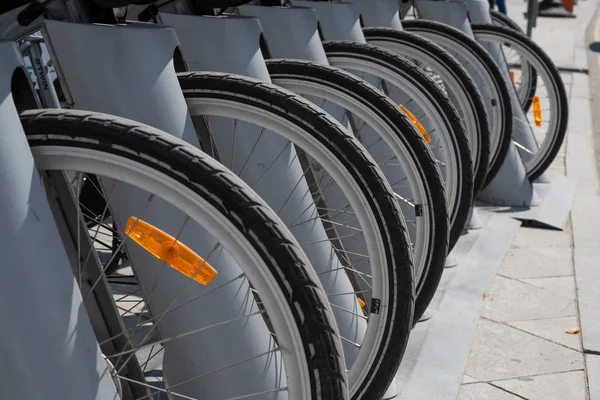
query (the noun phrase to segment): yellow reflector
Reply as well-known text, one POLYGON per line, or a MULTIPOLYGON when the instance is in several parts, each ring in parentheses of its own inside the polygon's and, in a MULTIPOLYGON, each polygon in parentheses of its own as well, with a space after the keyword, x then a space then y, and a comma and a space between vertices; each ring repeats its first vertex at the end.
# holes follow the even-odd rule
POLYGON ((366 303, 360 298, 358 298, 358 302, 360 307, 363 308, 365 307, 366 303))
POLYGON ((430 137, 425 129, 420 122, 416 119, 412 113, 401 104, 398 105, 401 109, 409 118, 417 128, 427 143, 431 143, 431 137, 430 137))
POLYGON ((511 80, 514 82, 515 78, 515 74, 514 71, 510 71, 511 80))
POLYGON ((542 124, 542 113, 540 104, 538 96, 533 96, 532 100, 533 110, 533 114, 536 127, 540 127, 542 124))
POLYGON ((130 217, 125 228, 125 233, 138 244, 150 253, 176 270, 185 275, 204 285, 208 285, 217 275, 217 271, 202 258, 189 248, 178 241, 173 237, 148 223, 141 220, 135 217, 130 217))

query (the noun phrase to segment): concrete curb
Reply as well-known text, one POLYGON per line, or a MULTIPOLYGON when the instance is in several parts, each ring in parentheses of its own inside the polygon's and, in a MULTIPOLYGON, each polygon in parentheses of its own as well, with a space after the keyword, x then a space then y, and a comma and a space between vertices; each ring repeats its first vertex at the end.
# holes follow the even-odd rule
POLYGON ((412 348, 406 353, 414 355, 403 362, 412 363, 409 373, 403 376, 398 376, 397 380, 402 399, 454 399, 458 393, 467 359, 480 316, 483 299, 482 295, 487 289, 501 264, 519 228, 521 223, 507 216, 479 209, 478 211, 486 221, 482 229, 473 234, 475 239, 469 242, 464 250, 456 254, 459 262, 452 277, 443 288, 443 297, 432 319, 424 324, 419 324, 411 336, 412 348))
POLYGON ((587 370, 588 385, 589 391, 589 400, 600 400, 600 356, 592 355, 585 355, 585 359, 587 370))
MULTIPOLYGON (((566 162, 567 168, 567 175, 577 186, 571 215, 573 230, 574 262, 579 309, 582 332, 582 341, 584 353, 600 354, 600 293, 598 286, 600 279, 600 270, 598 260, 598 252, 600 241, 600 232, 597 228, 600 224, 600 187, 595 159, 594 148, 598 151, 600 139, 596 136, 600 133, 600 115, 594 110, 600 86, 600 58, 595 54, 588 51, 589 76, 574 74, 572 90, 570 97, 570 115, 566 162)), ((598 11, 587 28, 586 43, 600 40, 600 22, 598 22, 598 11)))

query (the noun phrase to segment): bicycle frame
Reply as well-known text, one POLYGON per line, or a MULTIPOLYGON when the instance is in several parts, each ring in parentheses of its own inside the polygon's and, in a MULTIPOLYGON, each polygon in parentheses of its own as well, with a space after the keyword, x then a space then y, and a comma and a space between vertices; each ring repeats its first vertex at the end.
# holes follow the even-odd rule
POLYGON ((14 42, 0 42, 0 163, 0 227, 0 249, 3 255, 3 277, 0 281, 0 294, 5 298, 0 303, 0 317, 4 322, 0 331, 3 357, 7 360, 0 368, 5 396, 12 398, 26 398, 105 399, 115 399, 117 394, 91 325, 83 308, 83 301, 70 266, 69 256, 60 239, 61 235, 46 197, 47 193, 40 179, 19 119, 14 98, 18 93, 20 105, 31 109, 37 106, 23 61, 14 42), (36 380, 34 386, 30 380, 33 376, 36 380))

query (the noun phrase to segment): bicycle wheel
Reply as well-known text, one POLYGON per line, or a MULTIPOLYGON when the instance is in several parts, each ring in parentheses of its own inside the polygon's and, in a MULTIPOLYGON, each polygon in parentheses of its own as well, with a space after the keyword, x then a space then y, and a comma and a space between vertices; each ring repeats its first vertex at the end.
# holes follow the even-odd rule
POLYGON ((267 61, 267 67, 273 83, 305 96, 350 129, 374 158, 390 182, 404 215, 413 245, 416 282, 415 322, 423 315, 437 288, 444 268, 448 244, 448 215, 442 178, 432 154, 423 138, 396 104, 372 86, 343 70, 331 66, 305 61, 280 59, 267 61))
POLYGON ((224 164, 256 190, 279 215, 296 237, 304 237, 301 243, 311 263, 318 273, 332 306, 340 332, 347 364, 350 393, 353 399, 378 398, 393 378, 406 346, 414 309, 414 287, 411 249, 406 227, 393 191, 375 162, 357 140, 334 119, 305 99, 279 87, 252 79, 229 74, 207 73, 179 73, 179 81, 195 126, 203 144, 224 164), (283 185, 284 180, 272 181, 271 176, 292 174, 292 169, 300 171, 286 179, 290 186, 283 185), (335 288, 343 279, 347 280, 349 289, 338 292, 335 288), (288 207, 294 201, 298 207, 288 207), (294 167, 299 161, 301 168, 294 167))
POLYGON ((295 240, 269 207, 238 178, 218 163, 197 149, 159 130, 120 118, 96 113, 58 110, 25 111, 20 117, 37 167, 58 201, 55 214, 61 210, 70 231, 70 237, 62 237, 66 248, 73 246, 73 267, 90 318, 111 373, 122 398, 207 398, 223 398, 254 396, 258 390, 264 390, 266 377, 276 378, 268 385, 274 393, 285 390, 291 398, 347 399, 344 364, 333 316, 317 277, 295 240), (90 230, 79 228, 87 209, 80 207, 78 194, 82 183, 91 174, 96 177, 98 195, 103 197, 119 230, 130 263, 116 276, 107 278, 103 269, 109 262, 101 238, 114 234, 105 220, 90 230), (239 349, 253 355, 237 361, 230 360, 239 349), (249 378, 231 383, 229 379, 234 371, 249 378), (143 248, 139 244, 145 241, 159 246, 143 248), (167 241, 160 241, 163 234, 174 235, 167 241), (245 334, 262 340, 245 341, 245 334), (197 261, 190 252, 203 255, 197 261), (145 220, 155 226, 143 228, 145 220), (218 271, 216 279, 208 265, 218 271), (255 391, 240 393, 241 387, 255 391), (204 286, 197 282, 200 278, 206 279, 204 286), (206 369, 216 363, 214 371, 206 369), (174 297, 163 297, 168 292, 174 297))
MULTIPOLYGON (((526 113, 529 111, 531 104, 531 100, 534 95, 537 84, 537 74, 534 68, 527 64, 526 60, 520 58, 517 62, 509 64, 510 73, 523 109, 526 113), (520 72, 520 76, 518 80, 514 78, 516 74, 515 70, 520 72)), ((494 25, 501 26, 512 29, 524 35, 524 33, 520 26, 510 18, 503 14, 496 11, 492 10, 491 15, 492 22, 494 25)))
POLYGON ((366 80, 381 90, 397 104, 402 104, 421 122, 431 140, 430 145, 444 178, 451 223, 449 243, 449 251, 453 248, 465 227, 472 201, 473 185, 473 169, 468 140, 458 114, 448 97, 440 90, 436 83, 416 66, 405 59, 389 51, 374 45, 343 41, 324 41, 323 45, 330 64, 345 69, 366 80))
POLYGON ((491 143, 490 163, 484 187, 488 185, 496 175, 505 159, 512 140, 513 122, 513 114, 510 96, 507 85, 500 69, 487 51, 473 39, 459 30, 447 25, 432 21, 417 20, 402 21, 404 30, 416 33, 425 37, 442 47, 458 60, 465 68, 475 82, 483 98, 486 107, 490 131, 491 143))
POLYGON ((509 66, 513 65, 511 54, 515 54, 522 68, 521 72, 526 76, 529 70, 535 71, 536 80, 525 77, 526 82, 517 87, 520 101, 522 105, 533 104, 533 110, 529 110, 528 119, 534 122, 534 140, 530 143, 518 143, 519 151, 525 163, 529 179, 533 181, 541 175, 550 165, 561 148, 566 133, 568 122, 568 103, 566 91, 559 72, 552 61, 544 51, 526 36, 508 28, 491 25, 473 25, 472 29, 477 40, 485 44, 498 44, 503 51, 509 66))
POLYGON ((423 69, 442 89, 449 96, 456 108, 464 124, 469 141, 474 169, 474 183, 473 196, 477 196, 483 187, 486 178, 490 153, 490 134, 485 107, 480 94, 474 82, 457 60, 439 46, 428 40, 412 33, 386 28, 363 28, 363 33, 369 43, 385 48, 405 57, 423 69))

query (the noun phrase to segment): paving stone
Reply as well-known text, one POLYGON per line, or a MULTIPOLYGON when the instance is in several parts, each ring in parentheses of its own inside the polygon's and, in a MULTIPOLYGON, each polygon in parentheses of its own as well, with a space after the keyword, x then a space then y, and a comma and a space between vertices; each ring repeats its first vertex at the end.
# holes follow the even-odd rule
POLYGON ((572 400, 584 400, 586 397, 585 372, 583 370, 536 376, 524 377, 513 379, 493 382, 493 384, 518 395, 530 400, 545 400, 549 399, 572 400))
POLYGON ((567 94, 568 96, 571 92, 573 83, 572 82, 572 78, 570 74, 566 82, 564 76, 562 77, 565 88, 567 94))
POLYGON ((534 29, 533 36, 534 41, 542 47, 558 67, 570 67, 573 65, 575 53, 573 46, 575 39, 575 29, 571 28, 569 22, 565 21, 560 21, 554 18, 552 29, 534 29))
POLYGON ((562 153, 559 151, 554 161, 551 165, 549 169, 551 171, 556 173, 560 173, 562 175, 566 175, 566 164, 565 162, 566 158, 564 152, 562 153))
POLYGON ((480 400, 484 399, 503 400, 512 400, 519 399, 519 397, 513 395, 503 390, 486 383, 476 383, 470 384, 462 385, 457 400, 480 400))
POLYGON ((587 49, 583 48, 575 48, 574 60, 573 61, 572 66, 576 68, 587 69, 587 49))
POLYGON ((567 85, 571 84, 572 82, 573 77, 573 73, 561 73, 561 78, 564 84, 567 85))
MULTIPOLYGON (((521 228, 500 270, 501 274, 523 282, 498 277, 487 291, 482 314, 489 318, 488 312, 506 323, 497 323, 484 319, 480 321, 460 386, 459 400, 504 400, 508 399, 549 400, 578 399, 600 400, 600 356, 585 356, 589 373, 590 397, 586 398, 583 374, 583 355, 579 352, 581 336, 563 333, 567 329, 578 325, 575 306, 572 301, 575 294, 573 279, 573 244, 569 219, 562 231, 521 228), (515 321, 515 317, 532 319, 528 321, 515 321)), ((588 199, 596 196, 597 189, 588 185, 591 168, 588 164, 593 157, 592 127, 589 116, 589 97, 600 91, 588 89, 587 77, 581 74, 562 74, 569 95, 578 99, 570 103, 570 131, 568 137, 551 166, 552 171, 563 173, 568 162, 569 179, 589 189, 582 196, 588 199), (587 164, 581 166, 568 160, 566 154, 587 164), (579 170, 578 174, 572 178, 573 170, 579 170)), ((597 0, 582 0, 576 7, 577 19, 539 18, 532 38, 554 58, 555 65, 567 67, 581 67, 585 62, 583 32, 597 5, 597 0)), ((598 226, 591 218, 581 218, 576 228, 579 235, 585 232, 587 236, 585 246, 575 243, 587 252, 580 257, 591 267, 597 265, 597 237, 581 229, 585 223, 591 231, 598 226)), ((581 295, 580 303, 585 300, 584 306, 589 305, 589 320, 599 320, 598 305, 597 274, 581 274, 577 269, 577 278, 586 280, 594 292, 594 296, 581 295)), ((522 0, 508 0, 509 15, 524 28, 525 4, 522 0)), ((437 378, 431 375, 419 386, 438 386, 444 374, 437 378)), ((599 209, 595 204, 573 204, 573 211, 599 209)), ((455 398, 443 396, 410 397, 405 400, 421 398, 434 400, 455 398)), ((459 374, 453 381, 458 391, 459 374)), ((590 327, 589 332, 600 338, 590 327)), ((429 364, 436 367, 436 359, 429 364)), ((440 304, 434 301, 434 309, 440 304)))
POLYGON ((576 327, 579 325, 578 318, 574 316, 569 317, 546 319, 527 321, 510 322, 508 324, 517 328, 548 340, 555 343, 561 344, 578 351, 581 351, 581 339, 580 334, 571 335, 564 332, 568 329, 576 327))
MULTIPOLYGON (((565 170, 566 172, 566 167, 563 165, 557 164, 555 165, 551 165, 548 169, 547 171, 555 173, 559 173, 564 174, 565 170)), ((558 156, 557 158, 558 158, 562 156, 558 156)))
POLYGON ((497 275, 492 282, 491 287, 486 291, 486 295, 481 316, 499 322, 508 322, 571 316, 576 315, 576 310, 574 296, 566 296, 530 285, 513 279, 509 279, 497 275))
POLYGON ((537 278, 519 279, 521 281, 534 286, 538 287, 567 296, 575 297, 575 282, 573 276, 568 276, 564 277, 537 278))
MULTIPOLYGON (((569 103, 569 130, 568 132, 569 136, 577 136, 577 139, 583 141, 583 138, 578 138, 583 135, 587 135, 592 129, 592 124, 589 115, 589 110, 584 109, 589 106, 589 99, 586 98, 572 97, 569 103)), ((576 86, 573 87, 573 93, 577 90, 576 86)), ((589 138, 584 139, 589 142, 589 138)))
POLYGON ((600 356, 586 354, 585 358, 586 362, 588 383, 589 387, 589 400, 600 400, 600 356))
POLYGON ((464 375, 463 377, 462 384, 466 384, 479 382, 476 379, 471 377, 467 375, 464 375))
POLYGON ((553 247, 570 247, 572 243, 571 237, 567 233, 566 231, 561 231, 545 229, 529 228, 524 228, 519 231, 513 243, 514 247, 542 248, 553 247))
MULTIPOLYGON (((423 323, 430 328, 411 369, 408 381, 402 381, 404 374, 396 377, 404 399, 455 399, 458 394, 469 352, 475 334, 483 300, 481 295, 489 285, 521 224, 514 219, 501 214, 493 214, 485 227, 478 231, 474 244, 455 269, 455 275, 446 287, 444 298, 440 303, 440 307, 431 320, 423 323)), ((410 361, 405 355, 401 365, 409 365, 410 361)), ((413 342, 413 330, 409 343, 413 342)))
MULTIPOLYGON (((579 102, 582 100, 590 100, 590 90, 589 77, 584 74, 574 74, 573 79, 571 97, 569 100, 569 113, 573 109, 574 113, 576 111, 578 116, 585 116, 585 118, 578 122, 591 122, 589 115, 589 103, 587 108, 580 108, 580 106, 585 107, 585 103, 579 102), (576 106, 573 104, 576 99, 578 101, 576 106)), ((573 126, 569 125, 569 134, 573 126)))
MULTIPOLYGON (((527 239, 537 244, 525 248, 525 241, 522 231, 531 231, 526 228, 522 228, 517 235, 519 238, 519 247, 515 247, 516 238, 503 263, 498 272, 502 275, 517 279, 546 277, 567 276, 573 275, 572 258, 571 249, 569 244, 562 245, 551 247, 551 245, 542 247, 540 237, 527 239)), ((561 242, 568 243, 570 240, 565 232, 563 232, 559 241, 556 236, 551 239, 556 243, 561 242), (563 240, 562 236, 566 236, 563 240)), ((541 237, 544 231, 536 231, 534 235, 529 236, 536 236, 539 232, 541 237)))
MULTIPOLYGON (((566 156, 566 151, 567 149, 566 142, 563 142, 563 144, 560 148, 558 154, 563 155, 561 156, 566 156)), ((558 163, 556 162, 560 162, 562 164, 566 164, 566 159, 558 160, 555 159, 552 164, 552 165, 558 163)))
POLYGON ((553 168, 559 167, 564 168, 565 166, 565 161, 566 155, 564 150, 562 150, 563 148, 560 149, 556 157, 551 165, 551 167, 555 167, 553 168))
POLYGON ((567 219, 567 220, 564 227, 563 228, 563 232, 564 232, 568 233, 568 237, 571 244, 571 245, 573 244, 572 233, 573 232, 572 227, 572 223, 571 219, 567 219))
POLYGON ((464 373, 480 381, 491 381, 528 376, 562 372, 583 369, 583 357, 581 353, 533 336, 506 325, 484 320, 480 320, 476 336, 471 349, 464 373))
MULTIPOLYGON (((570 305, 572 316, 546 317, 556 311, 560 314, 562 304, 575 296, 573 273, 572 227, 569 219, 563 232, 544 230, 520 229, 510 251, 498 273, 523 281, 519 283, 507 282, 497 278, 487 292, 482 314, 491 313, 500 318, 525 315, 535 320, 506 322, 514 327, 485 320, 480 321, 463 379, 459 400, 499 399, 560 400, 565 399, 600 400, 600 356, 586 355, 590 394, 586 396, 581 349, 581 336, 563 333, 567 328, 578 326, 575 305, 570 305), (506 390, 506 392, 482 381, 490 381, 506 390), (496 303, 498 291, 501 304, 496 303)), ((590 182, 589 175, 593 168, 587 164, 593 159, 592 127, 589 115, 589 97, 599 90, 592 91, 585 74, 562 74, 570 99, 569 136, 551 167, 552 171, 563 172, 568 163, 569 179, 579 184, 578 193, 582 192, 582 186, 588 188, 579 198, 596 199, 598 190, 595 182, 590 182), (586 163, 581 166, 572 160, 586 163)), ((577 19, 539 18, 532 37, 551 57, 559 67, 586 67, 585 41, 584 32, 599 2, 594 1, 580 1, 576 8, 577 19)), ((580 265, 577 272, 581 308, 589 327, 586 332, 600 343, 600 330, 591 328, 600 325, 598 306, 599 302, 597 256, 597 234, 588 234, 584 227, 597 232, 595 218, 580 218, 576 227, 580 239, 574 245, 579 252, 575 259, 580 265), (590 288, 582 291, 582 286, 587 283, 590 288)), ((526 4, 519 0, 507 0, 509 15, 524 28, 523 12, 526 4)), ((583 216, 591 210, 600 210, 596 204, 574 204, 572 209, 583 216)))

